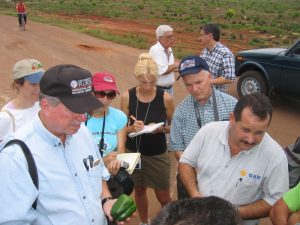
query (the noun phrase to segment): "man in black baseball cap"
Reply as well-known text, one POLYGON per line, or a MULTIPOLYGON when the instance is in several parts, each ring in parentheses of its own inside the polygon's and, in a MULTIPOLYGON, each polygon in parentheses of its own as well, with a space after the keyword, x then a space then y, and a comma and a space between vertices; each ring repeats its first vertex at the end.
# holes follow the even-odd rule
POLYGON ((91 73, 86 70, 70 64, 61 65, 55 66, 46 71, 43 78, 40 82, 40 89, 42 93, 53 97, 57 97, 67 108, 73 112, 80 114, 90 112, 94 109, 102 107, 103 105, 92 93, 92 84, 91 73))
POLYGON ((92 223, 97 224, 107 224, 107 216, 112 222, 113 218, 109 213, 116 199, 112 198, 106 183, 110 176, 104 164, 96 143, 92 135, 84 124, 86 118, 85 113, 102 106, 100 102, 92 93, 92 77, 89 71, 72 65, 58 65, 47 70, 41 82, 40 105, 40 111, 24 128, 12 134, 9 138, 22 140, 28 147, 32 154, 36 165, 38 177, 38 186, 34 185, 27 168, 34 168, 34 162, 28 165, 22 152, 17 145, 11 145, 2 150, 1 146, 5 145, 8 139, 3 141, 0 146, 0 161, 5 162, 0 169, 1 188, 0 197, 1 201, 7 203, 8 207, 1 208, 1 213, 5 213, 6 217, 0 217, 0 224, 12 224, 19 220, 19 224, 54 225, 62 224, 67 225, 92 223), (15 204, 16 195, 22 204, 15 204), (11 209, 22 213, 11 214, 11 209), (36 205, 32 204, 37 200, 36 205))
MULTIPOLYGON (((214 89, 211 84, 211 74, 209 71, 209 67, 204 59, 196 55, 188 56, 181 61, 179 65, 178 71, 189 94, 177 107, 173 115, 170 134, 170 149, 174 150, 178 160, 192 139, 200 128, 207 123, 214 121, 225 120, 229 120, 229 113, 233 111, 237 100, 233 97, 227 94, 214 89)), ((187 193, 184 188, 178 176, 177 179, 178 199, 182 199, 188 197, 187 193)))

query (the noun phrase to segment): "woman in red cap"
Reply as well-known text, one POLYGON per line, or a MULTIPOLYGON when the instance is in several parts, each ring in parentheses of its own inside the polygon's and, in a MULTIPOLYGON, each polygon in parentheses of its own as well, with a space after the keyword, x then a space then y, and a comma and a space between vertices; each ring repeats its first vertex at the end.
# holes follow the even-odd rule
MULTIPOLYGON (((93 91, 94 95, 103 103, 103 107, 93 111, 87 117, 86 125, 93 135, 96 142, 97 143, 105 164, 111 174, 116 174, 120 167, 119 163, 116 159, 117 153, 124 153, 125 151, 126 131, 127 117, 122 111, 110 106, 113 100, 119 92, 118 92, 114 76, 110 74, 97 72, 93 75, 92 79, 93 91)), ((113 197, 118 197, 121 193, 122 190, 118 187, 116 183, 109 179, 108 184, 113 197)))

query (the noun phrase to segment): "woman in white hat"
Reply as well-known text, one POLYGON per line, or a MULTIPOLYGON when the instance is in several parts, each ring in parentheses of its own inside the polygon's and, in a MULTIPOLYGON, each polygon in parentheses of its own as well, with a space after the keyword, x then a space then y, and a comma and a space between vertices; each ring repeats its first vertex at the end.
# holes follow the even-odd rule
POLYGON ((13 80, 12 87, 18 92, 15 98, 7 103, 1 110, 0 115, 0 142, 9 134, 17 130, 33 118, 38 112, 40 108, 39 107, 38 99, 40 91, 39 84, 40 80, 44 74, 44 70, 42 64, 38 61, 34 59, 24 59, 16 63, 13 68, 13 80))

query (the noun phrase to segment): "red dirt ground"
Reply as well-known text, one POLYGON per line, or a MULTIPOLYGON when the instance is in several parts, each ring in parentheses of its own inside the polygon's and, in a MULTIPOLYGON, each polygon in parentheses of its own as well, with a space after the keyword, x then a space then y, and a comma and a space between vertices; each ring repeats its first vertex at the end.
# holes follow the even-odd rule
MULTIPOLYGON (((73 21, 85 27, 92 29, 96 29, 103 30, 109 32, 113 34, 122 35, 128 35, 129 33, 135 35, 140 35, 145 38, 148 42, 148 46, 150 46, 156 42, 155 33, 156 26, 159 24, 154 21, 144 21, 140 22, 117 19, 113 19, 100 16, 76 15, 71 16, 62 14, 39 14, 43 16, 59 18, 60 20, 73 21), (157 24, 155 25, 149 25, 151 24, 157 24)), ((275 36, 268 36, 257 31, 251 30, 243 30, 245 31, 237 30, 221 30, 221 42, 227 46, 234 54, 239 51, 251 48, 248 44, 253 38, 264 39, 268 38, 271 39, 275 36), (231 35, 235 35, 235 39, 231 40, 230 41, 231 35)), ((195 33, 191 32, 188 33, 183 31, 183 27, 175 26, 171 26, 175 29, 176 41, 176 46, 192 53, 198 54, 203 48, 197 40, 199 33, 195 33)))

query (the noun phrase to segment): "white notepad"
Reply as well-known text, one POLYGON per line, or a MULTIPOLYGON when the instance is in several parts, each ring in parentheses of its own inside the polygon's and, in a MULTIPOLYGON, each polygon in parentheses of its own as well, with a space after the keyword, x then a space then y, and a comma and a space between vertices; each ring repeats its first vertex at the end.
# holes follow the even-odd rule
POLYGON ((160 123, 151 124, 147 125, 144 126, 144 129, 138 132, 133 132, 128 134, 129 137, 133 137, 146 133, 150 133, 157 129, 158 128, 164 125, 164 122, 160 122, 160 123))
POLYGON ((127 162, 129 165, 130 166, 126 169, 129 174, 132 174, 136 166, 140 159, 141 154, 139 153, 121 153, 117 154, 117 159, 120 160, 127 162))

